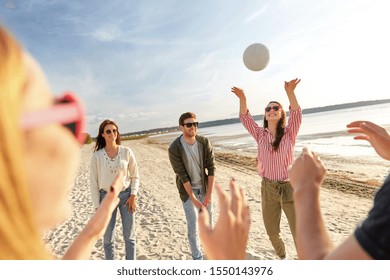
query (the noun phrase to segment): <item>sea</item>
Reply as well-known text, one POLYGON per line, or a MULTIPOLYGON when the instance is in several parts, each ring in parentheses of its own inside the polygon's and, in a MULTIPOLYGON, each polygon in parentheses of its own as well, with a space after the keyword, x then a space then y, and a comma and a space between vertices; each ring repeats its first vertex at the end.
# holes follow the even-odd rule
MULTIPOLYGON (((295 147, 295 151, 301 151, 303 147, 308 147, 320 154, 348 157, 358 156, 377 157, 375 151, 367 141, 361 140, 354 140, 352 135, 347 133, 347 129, 346 125, 353 121, 359 120, 370 121, 387 128, 390 134, 390 103, 381 104, 342 109, 307 114, 303 114, 301 127, 300 127, 295 147)), ((213 145, 216 150, 231 150, 253 152, 257 151, 257 145, 255 141, 242 125, 241 123, 236 123, 209 127, 199 128, 198 134, 209 137, 213 145)), ((179 132, 173 132, 164 135, 164 141, 170 142, 181 133, 179 132)), ((262 126, 264 120, 257 120, 258 124, 262 126)))
MULTIPOLYGON (((303 147, 308 147, 319 154, 349 157, 361 156, 376 157, 375 151, 367 141, 361 140, 354 140, 352 135, 347 133, 346 125, 353 121, 359 120, 370 121, 385 127, 390 132, 390 103, 365 106, 319 112, 317 113, 303 114, 302 123, 298 135, 295 147, 295 152, 301 151, 303 147)), ((231 150, 251 152, 256 152, 257 148, 257 144, 253 138, 239 122, 234 124, 230 124, 203 128, 199 128, 198 133, 199 134, 210 138, 215 150, 231 150)), ((173 132, 166 135, 164 138, 167 142, 172 140, 180 134, 180 132, 173 132)), ((257 120, 258 124, 262 126, 264 120, 257 120)))

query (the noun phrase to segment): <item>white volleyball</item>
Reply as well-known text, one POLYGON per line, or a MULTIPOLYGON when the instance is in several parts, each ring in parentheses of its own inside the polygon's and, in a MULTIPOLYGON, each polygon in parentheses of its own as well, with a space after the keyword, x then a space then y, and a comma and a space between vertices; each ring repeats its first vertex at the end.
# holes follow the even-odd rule
POLYGON ((270 57, 268 48, 264 45, 260 43, 254 43, 246 48, 243 55, 243 61, 246 67, 251 70, 254 71, 260 71, 264 69, 268 64, 270 57))

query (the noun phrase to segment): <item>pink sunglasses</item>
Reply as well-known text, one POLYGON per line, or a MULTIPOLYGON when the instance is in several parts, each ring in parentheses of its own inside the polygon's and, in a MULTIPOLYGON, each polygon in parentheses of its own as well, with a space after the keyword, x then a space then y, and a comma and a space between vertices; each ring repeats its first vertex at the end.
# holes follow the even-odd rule
POLYGON ((55 99, 55 102, 52 107, 40 111, 28 112, 23 114, 21 124, 23 129, 27 130, 31 129, 35 127, 53 123, 59 123, 70 129, 79 143, 82 144, 84 143, 86 134, 82 132, 85 130, 85 121, 84 108, 81 102, 73 93, 69 92, 65 92, 61 97, 55 99))

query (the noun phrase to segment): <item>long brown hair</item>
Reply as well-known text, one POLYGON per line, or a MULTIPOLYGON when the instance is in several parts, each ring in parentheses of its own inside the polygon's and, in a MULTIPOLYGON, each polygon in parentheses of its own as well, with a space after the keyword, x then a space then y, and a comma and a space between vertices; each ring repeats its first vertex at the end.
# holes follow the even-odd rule
MULTIPOLYGON (((282 110, 282 115, 280 120, 278 121, 276 133, 275 140, 272 144, 273 147, 276 152, 278 149, 283 136, 284 136, 284 130, 286 126, 286 114, 284 110, 282 105, 279 102, 275 101, 271 101, 267 104, 274 103, 275 103, 279 105, 281 110, 282 110)), ((264 128, 268 128, 268 122, 266 119, 266 118, 264 114, 263 126, 264 128)))
POLYGON ((24 141, 24 137, 23 132, 20 128, 20 120, 22 112, 22 106, 24 91, 28 78, 25 68, 23 57, 24 52, 16 40, 4 27, 0 26, 0 179, 0 259, 46 259, 51 257, 43 245, 41 234, 37 225, 31 201, 31 194, 27 180, 26 175, 23 151, 24 141))
POLYGON ((106 146, 106 142, 102 135, 104 132, 104 130, 105 126, 110 124, 115 126, 117 130, 117 133, 116 144, 120 145, 121 143, 119 130, 118 126, 114 121, 107 119, 100 124, 98 134, 96 138, 96 144, 94 148, 94 152, 99 150, 105 147, 106 146))

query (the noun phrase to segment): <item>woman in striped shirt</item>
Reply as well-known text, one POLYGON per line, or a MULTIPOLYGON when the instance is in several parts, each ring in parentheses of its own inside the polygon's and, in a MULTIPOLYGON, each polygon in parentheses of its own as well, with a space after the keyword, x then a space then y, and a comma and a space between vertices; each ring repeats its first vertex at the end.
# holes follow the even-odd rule
POLYGON ((293 150, 298 132, 302 119, 302 112, 295 95, 294 91, 301 79, 294 79, 288 82, 285 82, 284 87, 290 103, 290 115, 286 126, 286 114, 281 103, 272 100, 265 108, 264 121, 263 127, 260 127, 254 120, 247 107, 246 97, 244 92, 241 88, 234 87, 230 90, 240 99, 240 119, 243 125, 254 138, 258 145, 258 172, 262 179, 261 189, 262 201, 262 211, 264 224, 270 240, 278 256, 282 259, 286 258, 285 246, 283 241, 280 236, 280 227, 281 211, 283 210, 287 218, 295 244, 295 214, 293 192, 288 175, 288 169, 293 161, 293 150))

